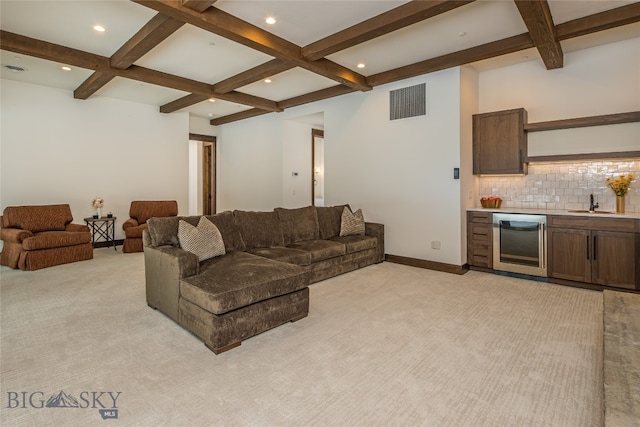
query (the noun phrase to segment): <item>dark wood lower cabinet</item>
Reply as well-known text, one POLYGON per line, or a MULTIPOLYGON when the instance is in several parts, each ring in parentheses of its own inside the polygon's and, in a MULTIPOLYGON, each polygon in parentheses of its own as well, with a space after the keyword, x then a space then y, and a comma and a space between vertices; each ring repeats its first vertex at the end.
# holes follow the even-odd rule
POLYGON ((638 266, 640 254, 640 234, 636 229, 640 229, 637 220, 627 219, 589 218, 561 216, 548 216, 548 276, 553 278, 628 289, 640 289, 640 270, 638 266))
POLYGON ((591 234, 589 230, 571 229, 559 229, 549 228, 547 237, 548 239, 548 276, 568 280, 584 282, 591 282, 591 276, 592 269, 591 265, 590 246, 591 234))
POLYGON ((468 211, 467 216, 467 257, 469 266, 479 267, 485 269, 489 269, 493 268, 492 243, 492 213, 488 212, 468 211))

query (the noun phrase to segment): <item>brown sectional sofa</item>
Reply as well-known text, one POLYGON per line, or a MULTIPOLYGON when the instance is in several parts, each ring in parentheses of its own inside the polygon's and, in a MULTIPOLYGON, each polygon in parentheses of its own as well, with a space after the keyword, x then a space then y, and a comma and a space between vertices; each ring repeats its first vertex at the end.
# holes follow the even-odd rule
POLYGON ((0 264, 16 269, 31 271, 62 264, 91 259, 93 258, 93 250, 90 229, 85 225, 71 223, 73 219, 71 210, 68 204, 52 205, 9 206, 4 209, 0 222, 1 227, 0 234, 3 246, 0 256, 0 264))
POLYGON ((365 223, 365 235, 339 237, 343 206, 329 207, 308 207, 296 209, 278 208, 271 212, 229 211, 206 217, 219 229, 226 251, 224 255, 200 262, 197 256, 180 248, 178 237, 178 224, 181 219, 195 226, 202 217, 198 216, 148 219, 149 228, 143 235, 145 259, 147 305, 162 312, 196 335, 216 354, 237 346, 245 339, 284 323, 306 317, 309 309, 309 284, 369 265, 384 261, 384 228, 383 224, 365 223))

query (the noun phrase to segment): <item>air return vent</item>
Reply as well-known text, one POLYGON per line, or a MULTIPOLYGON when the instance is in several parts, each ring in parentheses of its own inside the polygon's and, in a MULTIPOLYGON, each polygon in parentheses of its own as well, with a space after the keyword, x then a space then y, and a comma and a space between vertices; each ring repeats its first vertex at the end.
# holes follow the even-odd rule
POLYGON ((426 115, 426 83, 390 91, 390 120, 395 120, 426 115))
POLYGON ((23 67, 8 64, 6 65, 2 65, 2 67, 9 70, 13 72, 23 72, 27 71, 27 69, 23 67))

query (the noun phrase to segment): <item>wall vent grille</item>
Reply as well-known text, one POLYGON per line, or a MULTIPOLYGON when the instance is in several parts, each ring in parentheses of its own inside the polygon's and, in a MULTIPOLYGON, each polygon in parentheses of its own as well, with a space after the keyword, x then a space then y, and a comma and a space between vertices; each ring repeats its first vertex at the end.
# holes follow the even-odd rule
POLYGON ((395 120, 426 115, 426 83, 390 91, 390 120, 395 120))

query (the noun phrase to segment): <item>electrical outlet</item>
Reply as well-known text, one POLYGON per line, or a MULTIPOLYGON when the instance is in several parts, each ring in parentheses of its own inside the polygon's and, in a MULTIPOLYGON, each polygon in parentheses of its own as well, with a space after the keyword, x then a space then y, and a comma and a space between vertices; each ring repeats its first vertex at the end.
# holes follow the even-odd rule
POLYGON ((431 248, 436 250, 440 250, 441 248, 441 241, 431 241, 431 248))

